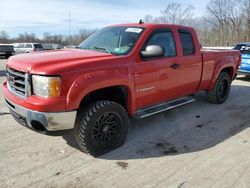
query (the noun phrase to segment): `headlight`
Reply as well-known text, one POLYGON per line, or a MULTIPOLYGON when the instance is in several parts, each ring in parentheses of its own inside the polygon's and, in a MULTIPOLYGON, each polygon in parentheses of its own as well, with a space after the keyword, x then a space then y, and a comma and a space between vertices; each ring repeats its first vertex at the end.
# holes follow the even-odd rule
POLYGON ((32 75, 32 79, 33 93, 35 95, 48 98, 49 97, 56 97, 60 96, 61 85, 61 81, 60 77, 50 77, 44 76, 32 75))

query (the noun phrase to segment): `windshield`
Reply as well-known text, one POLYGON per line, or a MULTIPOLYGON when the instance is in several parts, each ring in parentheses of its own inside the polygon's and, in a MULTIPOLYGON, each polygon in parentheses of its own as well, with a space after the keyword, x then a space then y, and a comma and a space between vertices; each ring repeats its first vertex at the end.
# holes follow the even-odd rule
POLYGON ((239 50, 240 50, 240 53, 243 54, 250 54, 250 45, 242 44, 238 44, 240 45, 236 45, 234 49, 239 50))
POLYGON ((137 27, 107 27, 109 28, 105 28, 98 31, 93 34, 80 44, 78 48, 83 49, 85 49, 97 51, 101 51, 107 53, 118 55, 125 55, 129 53, 133 48, 138 40, 143 31, 143 28, 137 27))

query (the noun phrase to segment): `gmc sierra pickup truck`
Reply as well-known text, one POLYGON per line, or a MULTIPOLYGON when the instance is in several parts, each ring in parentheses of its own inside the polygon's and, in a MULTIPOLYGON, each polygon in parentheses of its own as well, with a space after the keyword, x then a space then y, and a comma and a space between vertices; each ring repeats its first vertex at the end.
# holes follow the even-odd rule
POLYGON ((69 49, 47 52, 39 52, 11 57, 6 64, 7 81, 3 83, 3 92, 6 104, 16 121, 29 128, 42 133, 47 133, 51 131, 74 130, 75 139, 84 152, 96 156, 106 153, 120 146, 125 142, 128 126, 129 117, 142 118, 195 101, 194 93, 203 90, 207 92, 208 102, 220 104, 226 101, 229 93, 232 80, 236 78, 236 72, 241 62, 240 52, 236 50, 202 50, 199 43, 194 29, 178 25, 137 23, 133 24, 113 25, 100 30, 95 33, 79 45, 78 49, 69 49))

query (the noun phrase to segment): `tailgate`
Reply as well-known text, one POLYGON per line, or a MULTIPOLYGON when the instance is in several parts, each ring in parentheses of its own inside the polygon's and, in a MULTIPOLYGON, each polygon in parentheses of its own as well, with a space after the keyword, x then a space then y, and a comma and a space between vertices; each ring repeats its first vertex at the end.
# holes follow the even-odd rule
POLYGON ((0 45, 0 52, 14 52, 14 47, 11 45, 0 45))

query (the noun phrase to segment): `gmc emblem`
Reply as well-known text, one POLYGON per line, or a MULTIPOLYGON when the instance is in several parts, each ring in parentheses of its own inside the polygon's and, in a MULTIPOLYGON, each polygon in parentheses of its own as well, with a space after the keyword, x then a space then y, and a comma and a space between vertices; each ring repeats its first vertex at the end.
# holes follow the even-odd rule
POLYGON ((10 82, 14 83, 15 81, 15 77, 8 74, 7 77, 7 81, 10 82))

